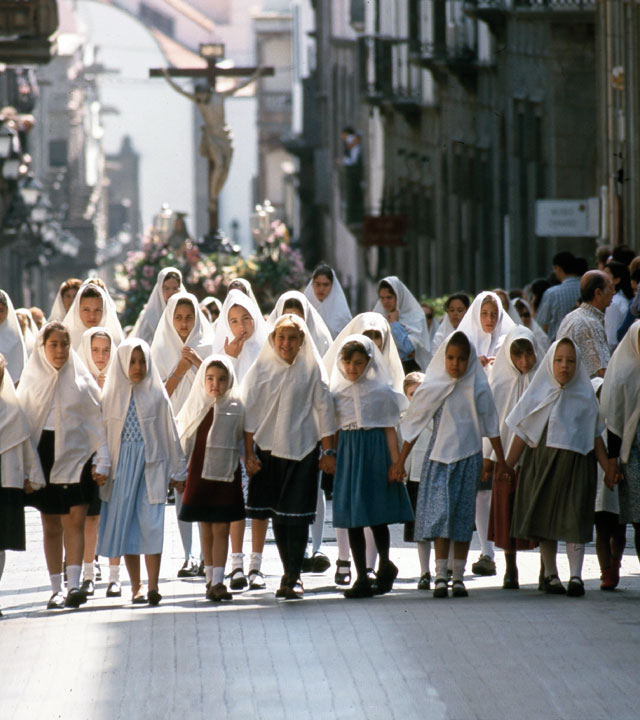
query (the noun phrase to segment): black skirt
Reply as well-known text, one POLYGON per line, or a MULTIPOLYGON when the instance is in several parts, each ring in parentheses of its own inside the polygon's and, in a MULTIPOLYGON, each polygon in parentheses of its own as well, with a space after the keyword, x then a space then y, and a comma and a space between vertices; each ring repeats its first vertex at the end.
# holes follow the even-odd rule
MULTIPOLYGON (((38 452, 46 482, 45 487, 25 496, 25 505, 37 508, 42 514, 61 515, 68 514, 73 506, 89 504, 86 498, 88 491, 87 486, 87 474, 83 471, 85 487, 79 482, 64 484, 50 484, 50 474, 55 461, 55 439, 53 431, 43 430, 38 447, 38 452)), ((89 471, 88 480, 94 484, 89 471)))
POLYGON ((84 466, 81 474, 80 485, 84 504, 88 504, 87 516, 100 516, 101 502, 99 494, 99 486, 93 479, 91 472, 92 466, 95 462, 95 453, 87 462, 84 466))
POLYGON ((246 509, 248 518, 263 519, 273 518, 275 523, 295 525, 306 525, 314 523, 318 489, 318 471, 319 451, 317 446, 300 461, 289 460, 274 456, 269 451, 261 450, 258 446, 256 454, 262 465, 260 472, 250 479, 246 509))
POLYGON ((25 518, 24 513, 25 499, 25 494, 22 489, 6 488, 0 487, 0 551, 7 550, 24 551, 26 547, 25 542, 25 518))

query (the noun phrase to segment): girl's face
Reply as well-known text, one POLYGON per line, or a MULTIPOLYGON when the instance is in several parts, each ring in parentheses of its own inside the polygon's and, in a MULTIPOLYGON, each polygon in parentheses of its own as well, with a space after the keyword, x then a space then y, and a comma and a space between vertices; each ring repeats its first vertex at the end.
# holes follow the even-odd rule
POLYGON ((206 393, 213 398, 217 398, 223 396, 226 392, 229 386, 229 376, 226 370, 211 365, 206 371, 204 380, 206 393))
POLYGON ((180 283, 178 279, 171 277, 164 279, 162 286, 162 292, 165 303, 168 302, 169 298, 180 290, 180 283))
POLYGON ((378 331, 374 330, 366 330, 363 334, 371 339, 376 345, 381 352, 383 348, 383 340, 382 333, 378 331))
POLYGON ((531 314, 529 310, 523 305, 518 304, 516 307, 517 310, 523 325, 528 328, 532 327, 531 326, 531 314))
POLYGON ((69 288, 62 293, 61 297, 63 306, 67 313, 72 304, 78 291, 78 288, 69 288))
POLYGON ((575 374, 577 362, 575 348, 571 345, 567 343, 562 343, 556 347, 553 363, 553 373, 554 377, 560 385, 565 385, 572 380, 575 374))
POLYGON ((298 328, 286 327, 282 327, 275 330, 274 341, 275 349, 280 358, 289 364, 293 363, 302 345, 303 337, 298 328))
POLYGON ((173 325, 183 343, 186 341, 195 325, 195 312, 192 304, 182 304, 182 303, 176 306, 173 317, 173 325))
POLYGON ((211 321, 212 323, 216 321, 219 317, 220 311, 218 307, 215 303, 210 303, 212 304, 208 306, 209 315, 210 313, 211 321))
POLYGON ((464 348, 450 344, 447 347, 445 354, 445 369, 452 379, 457 379, 463 376, 467 369, 469 361, 469 357, 464 348))
POLYGON ((60 370, 68 360, 70 352, 70 341, 68 335, 61 331, 56 330, 50 333, 44 345, 45 356, 48 361, 56 370, 60 370))
POLYGON ((411 401, 419 385, 419 383, 415 383, 410 385, 406 388, 405 393, 406 397, 411 401))
POLYGON ((526 374, 532 370, 536 363, 536 357, 534 351, 528 351, 517 355, 510 351, 510 356, 513 363, 517 370, 522 374, 526 374))
POLYGON ((312 280, 312 287, 316 298, 319 302, 323 302, 330 294, 332 287, 332 280, 324 275, 320 274, 312 280))
POLYGON ((482 329, 485 333, 490 334, 495 330, 498 320, 498 308, 496 304, 493 300, 491 300, 482 304, 480 314, 480 320, 482 329))
POLYGON ((86 328, 91 328, 100 325, 103 314, 103 302, 101 298, 95 297, 82 297, 80 301, 80 306, 79 308, 81 321, 86 328))
POLYGON ((228 323, 234 338, 243 337, 247 339, 253 335, 254 329, 254 322, 251 315, 247 309, 239 305, 233 305, 228 312, 228 323))
POLYGON ((395 294, 385 288, 381 288, 379 291, 379 299, 384 309, 388 314, 395 311, 397 307, 397 299, 395 294))
POLYGON ((6 321, 8 314, 8 306, 5 304, 0 302, 0 324, 4 323, 6 321))
POLYGON ((352 353, 349 359, 343 359, 343 365, 347 379, 353 382, 359 379, 364 372, 368 364, 369 360, 368 356, 361 352, 357 351, 352 353))
POLYGON ((131 382, 136 384, 142 381, 145 377, 147 373, 147 366, 145 356, 141 348, 138 347, 133 350, 130 359, 128 375, 131 382))
POLYGON ((104 370, 109 362, 111 350, 111 342, 109 338, 99 336, 97 337, 94 336, 91 340, 90 346, 91 352, 91 358, 93 362, 100 371, 104 370))
POLYGON ((463 302, 457 298, 449 302, 447 310, 447 314, 453 328, 456 329, 467 311, 467 308, 463 302))

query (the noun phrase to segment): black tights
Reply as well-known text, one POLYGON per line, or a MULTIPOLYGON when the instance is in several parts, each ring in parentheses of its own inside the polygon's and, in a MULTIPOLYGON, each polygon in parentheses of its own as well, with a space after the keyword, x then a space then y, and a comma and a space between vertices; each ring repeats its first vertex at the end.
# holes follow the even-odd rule
MULTIPOLYGON (((619 524, 619 516, 613 513, 603 511, 595 513, 596 541, 596 551, 601 571, 606 570, 612 566, 612 561, 617 566, 623 554, 626 542, 626 526, 619 524)), ((639 547, 638 530, 636 530, 636 551, 640 556, 639 547)))
MULTIPOLYGON (((364 531, 364 527, 348 528, 349 541, 358 579, 365 578, 367 569, 366 566, 366 547, 364 531)), ((380 525, 371 527, 380 559, 380 565, 384 564, 389 562, 390 538, 389 530, 387 525, 380 525)))
POLYGON ((309 526, 306 524, 297 525, 281 524, 274 521, 272 524, 273 532, 280 557, 289 586, 293 587, 299 578, 301 570, 309 532, 309 526))

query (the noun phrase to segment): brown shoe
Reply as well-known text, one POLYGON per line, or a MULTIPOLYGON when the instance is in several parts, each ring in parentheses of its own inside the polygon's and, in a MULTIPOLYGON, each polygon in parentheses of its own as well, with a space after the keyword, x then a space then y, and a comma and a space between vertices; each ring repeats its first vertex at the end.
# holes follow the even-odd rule
POLYGON ((233 598, 232 594, 228 591, 226 586, 222 583, 220 583, 211 586, 207 592, 206 596, 208 600, 215 602, 226 600, 232 600, 233 598))

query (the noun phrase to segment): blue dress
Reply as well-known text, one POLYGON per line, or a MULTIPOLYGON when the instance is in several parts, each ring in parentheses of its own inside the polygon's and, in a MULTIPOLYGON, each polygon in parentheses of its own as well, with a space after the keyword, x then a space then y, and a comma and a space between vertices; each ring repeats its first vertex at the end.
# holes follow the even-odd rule
POLYGON ((439 538, 447 538, 456 542, 470 542, 473 533, 475 514, 476 493, 482 470, 482 452, 449 464, 429 460, 429 458, 436 440, 443 406, 436 411, 433 420, 434 429, 422 469, 416 508, 415 533, 414 537, 416 541, 439 538))
POLYGON ((388 483, 387 474, 391 460, 383 427, 371 429, 341 430, 339 434, 336 471, 333 496, 333 526, 341 528, 370 527, 383 524, 390 524, 407 522, 413 520, 413 513, 405 485, 401 483, 388 483))
POLYGON ((162 552, 164 528, 164 503, 153 504, 149 502, 145 479, 145 449, 143 439, 132 396, 122 432, 120 453, 114 478, 110 501, 102 503, 99 529, 98 554, 105 557, 119 557, 123 555, 157 554, 162 552))

